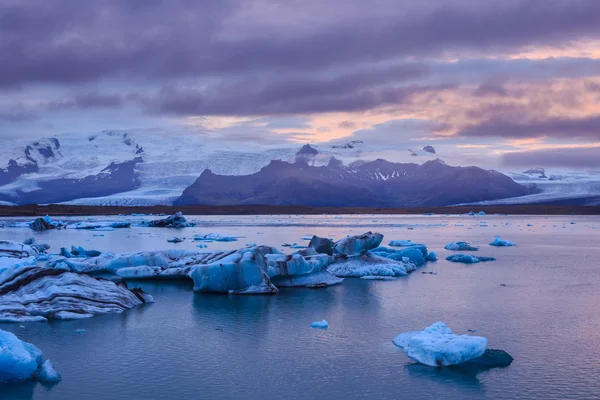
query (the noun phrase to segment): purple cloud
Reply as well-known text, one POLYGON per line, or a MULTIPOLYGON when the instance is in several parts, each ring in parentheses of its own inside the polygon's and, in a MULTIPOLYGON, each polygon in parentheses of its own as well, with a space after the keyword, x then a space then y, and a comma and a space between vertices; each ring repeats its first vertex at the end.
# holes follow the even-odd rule
POLYGON ((96 2, 66 0, 8 1, 0 3, 0 84, 5 87, 33 83, 72 83, 96 81, 108 77, 134 78, 142 81, 167 78, 227 76, 253 72, 268 73, 322 71, 334 66, 373 62, 382 62, 410 57, 434 56, 449 52, 509 51, 533 44, 566 44, 580 38, 599 38, 600 3, 594 0, 552 1, 543 0, 488 2, 465 1, 439 2, 384 1, 376 7, 365 7, 364 3, 342 1, 290 3, 262 10, 260 3, 254 4, 261 12, 253 19, 238 15, 251 6, 245 1, 191 1, 187 0, 155 1, 111 0, 96 2), (313 26, 295 24, 294 15, 315 11, 312 18, 320 23, 313 26), (289 18, 289 24, 260 24, 258 16, 269 22, 289 18))
POLYGON ((551 117, 544 119, 538 119, 522 121, 511 119, 498 118, 487 120, 477 124, 464 128, 458 132, 458 136, 479 137, 494 137, 518 139, 523 138, 548 137, 556 137, 577 139, 596 140, 600 139, 600 115, 581 118, 551 117))

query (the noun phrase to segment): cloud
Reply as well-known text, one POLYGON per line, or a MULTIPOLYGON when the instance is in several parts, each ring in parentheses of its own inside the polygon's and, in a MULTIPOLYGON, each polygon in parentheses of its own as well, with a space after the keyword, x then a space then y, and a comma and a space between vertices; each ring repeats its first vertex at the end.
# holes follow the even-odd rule
MULTIPOLYGON (((334 141, 334 144, 342 144, 352 140, 360 140, 368 144, 369 147, 377 146, 382 147, 402 148, 404 146, 407 148, 411 146, 416 147, 422 147, 420 143, 426 141, 426 137, 431 136, 434 132, 446 129, 446 125, 438 122, 420 119, 397 119, 374 125, 370 128, 355 131, 350 135, 334 141)), ((427 142, 428 145, 433 142, 427 142)))
POLYGON ((600 168, 600 146, 595 147, 575 148, 568 148, 548 149, 520 152, 508 153, 504 155, 502 161, 504 165, 512 167, 556 167, 579 168, 589 168, 596 169, 600 168))
POLYGON ((477 137, 495 137, 516 139, 523 138, 548 137, 595 140, 600 140, 600 116, 596 115, 579 118, 555 117, 549 117, 545 119, 537 119, 521 121, 512 119, 498 118, 484 121, 477 124, 466 127, 458 132, 458 136, 477 137))
POLYGON ((12 122, 16 122, 33 121, 39 119, 38 113, 34 110, 28 107, 21 103, 17 103, 16 105, 12 106, 5 110, 0 110, 0 121, 12 122))
POLYGON ((356 127, 356 123, 351 121, 349 121, 345 120, 347 121, 343 121, 338 124, 338 127, 342 129, 355 129, 356 127))
POLYGON ((166 78, 228 76, 255 71, 267 74, 280 72, 325 70, 333 66, 380 62, 409 57, 435 57, 451 52, 463 54, 494 51, 503 52, 520 49, 535 44, 560 46, 577 40, 599 37, 600 4, 597 0, 547 1, 543 0, 488 2, 468 0, 444 2, 427 0, 422 2, 383 0, 375 7, 366 7, 363 2, 346 0, 290 2, 275 5, 258 1, 209 0, 200 2, 187 0, 157 1, 109 0, 93 3, 75 0, 35 0, 27 1, 5 0, 0 5, 0 85, 5 87, 35 83, 71 84, 118 77, 145 81, 166 78), (301 15, 305 24, 296 23, 301 15))

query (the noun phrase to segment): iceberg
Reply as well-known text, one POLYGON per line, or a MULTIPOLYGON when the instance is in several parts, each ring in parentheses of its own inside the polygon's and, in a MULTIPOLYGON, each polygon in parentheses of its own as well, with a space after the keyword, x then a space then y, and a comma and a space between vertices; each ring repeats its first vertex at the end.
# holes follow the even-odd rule
POLYGON ((103 221, 96 221, 92 222, 88 221, 86 222, 79 222, 68 226, 68 229, 93 230, 99 231, 108 230, 120 229, 125 228, 129 228, 132 224, 128 222, 103 221))
POLYGON ((437 261, 438 259, 437 254, 433 251, 429 253, 425 258, 426 261, 437 261))
POLYGON ((322 329, 327 329, 329 325, 327 321, 325 320, 321 320, 323 321, 318 321, 311 323, 311 327, 313 328, 322 329))
POLYGON ((404 350, 408 357, 420 363, 434 367, 441 367, 461 364, 477 358, 483 355, 486 350, 487 342, 486 338, 478 336, 460 335, 454 334, 450 328, 442 322, 437 322, 421 331, 415 331, 403 333, 393 339, 393 343, 404 350))
POLYGON ((44 231, 54 229, 60 229, 66 227, 67 224, 60 221, 54 221, 47 215, 43 218, 38 218, 26 224, 30 228, 35 231, 44 231))
POLYGON ((413 244, 409 246, 399 250, 391 249, 381 246, 371 250, 371 254, 372 253, 378 256, 390 259, 402 261, 403 258, 408 258, 411 262, 417 266, 421 266, 425 264, 428 251, 426 246, 422 244, 413 244))
POLYGON ((237 241, 239 237, 237 236, 225 235, 214 233, 208 233, 210 234, 200 235, 196 235, 194 238, 195 241, 206 241, 213 242, 211 241, 224 242, 230 242, 237 241))
POLYGON ((497 260, 493 257, 476 256, 460 254, 455 254, 447 257, 446 258, 447 261, 458 263, 472 264, 475 263, 491 261, 497 260))
POLYGON ((326 269, 333 259, 329 255, 316 253, 313 249, 306 249, 287 256, 276 249, 268 246, 249 247, 232 252, 221 253, 202 265, 195 266, 190 273, 190 277, 194 280, 194 290, 199 291, 244 294, 252 293, 271 294, 278 292, 277 286, 286 287, 320 287, 340 283, 342 280, 328 273, 326 269))
POLYGON ((49 319, 73 319, 111 313, 118 313, 142 304, 153 301, 152 297, 141 290, 137 288, 129 290, 124 282, 116 283, 104 279, 92 277, 88 275, 70 272, 66 265, 60 263, 52 267, 29 266, 9 267, 0 274, 0 322, 43 322, 49 319))
POLYGON ((54 368, 50 360, 42 361, 43 352, 32 344, 22 341, 14 334, 0 329, 0 382, 17 382, 35 379, 45 383, 55 383, 61 381, 61 376, 54 368))
POLYGON ((35 248, 27 244, 21 243, 15 241, 5 240, 0 240, 0 257, 17 258, 21 258, 36 257, 39 255, 39 251, 35 248))
POLYGON ((446 244, 444 248, 447 250, 460 251, 477 251, 479 247, 472 246, 468 243, 466 242, 460 241, 458 242, 453 242, 446 244))
POLYGON ((516 244, 507 240, 504 240, 499 237, 500 236, 495 236, 495 239, 489 244, 490 246, 501 247, 506 247, 515 246, 516 244))
MULTIPOLYGON (((164 219, 153 220, 149 221, 144 221, 139 225, 149 227, 156 227, 179 228, 191 227, 195 226, 195 223, 188 222, 181 212, 177 212, 174 214, 164 219)), ((137 215, 142 215, 141 213, 137 215)))
POLYGON ((383 234, 368 232, 361 235, 351 236, 342 239, 335 243, 333 249, 335 253, 350 256, 359 256, 370 250, 379 246, 383 239, 383 234))

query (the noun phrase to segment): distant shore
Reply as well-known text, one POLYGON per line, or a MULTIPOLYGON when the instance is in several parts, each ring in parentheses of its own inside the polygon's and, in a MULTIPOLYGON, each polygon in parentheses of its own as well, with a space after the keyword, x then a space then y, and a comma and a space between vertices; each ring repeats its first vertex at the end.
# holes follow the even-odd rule
POLYGON ((438 207, 410 207, 388 208, 347 207, 272 206, 262 205, 232 206, 210 206, 202 205, 180 206, 151 206, 145 207, 123 206, 85 206, 63 205, 46 205, 0 206, 0 217, 39 216, 47 215, 54 216, 75 216, 136 214, 172 214, 180 210, 186 215, 258 215, 291 214, 316 215, 323 214, 411 214, 415 215, 427 213, 444 214, 464 214, 470 211, 478 212, 482 211, 488 214, 539 215, 600 215, 600 206, 550 205, 535 204, 531 205, 468 206, 438 207))

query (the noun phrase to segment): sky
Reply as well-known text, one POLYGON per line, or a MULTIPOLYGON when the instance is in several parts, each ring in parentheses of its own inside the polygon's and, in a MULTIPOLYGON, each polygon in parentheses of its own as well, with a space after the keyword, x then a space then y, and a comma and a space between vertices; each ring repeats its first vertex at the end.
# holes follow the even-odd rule
POLYGON ((596 0, 418 0, 294 0, 278 1, 256 0, 101 0, 0 0, 0 138, 38 138, 65 132, 87 134, 108 129, 172 135, 175 140, 185 140, 185 135, 199 135, 217 143, 245 142, 265 146, 311 143, 345 143, 356 139, 382 151, 433 146, 440 152, 474 165, 491 161, 515 168, 537 166, 600 169, 600 1, 596 0))

